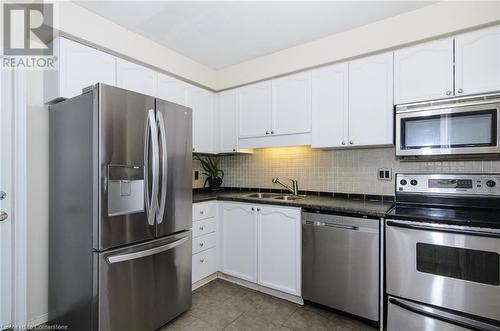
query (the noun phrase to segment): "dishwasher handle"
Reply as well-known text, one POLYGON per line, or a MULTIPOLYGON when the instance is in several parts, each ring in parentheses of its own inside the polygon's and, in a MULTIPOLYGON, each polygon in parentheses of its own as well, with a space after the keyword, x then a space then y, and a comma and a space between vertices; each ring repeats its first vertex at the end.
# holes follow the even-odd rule
POLYGON ((341 224, 329 223, 325 222, 321 222, 315 221, 317 222, 309 221, 305 221, 305 224, 308 225, 319 227, 325 227, 342 229, 353 230, 359 230, 359 227, 357 226, 353 226, 341 224))

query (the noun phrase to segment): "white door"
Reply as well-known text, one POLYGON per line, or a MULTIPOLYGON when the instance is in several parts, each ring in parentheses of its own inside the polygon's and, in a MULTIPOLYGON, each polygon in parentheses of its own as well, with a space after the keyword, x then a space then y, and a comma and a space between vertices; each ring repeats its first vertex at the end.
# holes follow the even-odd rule
POLYGON ((260 83, 251 85, 240 88, 239 126, 239 138, 260 137, 270 135, 271 107, 271 85, 270 81, 260 83))
POLYGON ((500 27, 496 26, 489 28, 480 30, 460 35, 455 38, 455 56, 456 60, 455 81, 456 95, 473 94, 496 91, 500 91, 500 27))
POLYGON ((188 106, 192 108, 192 112, 193 124, 192 128, 193 136, 193 151, 199 153, 215 153, 215 126, 216 124, 215 97, 214 93, 191 85, 188 91, 188 106))
POLYGON ((131 62, 118 58, 117 57, 116 72, 116 78, 118 87, 133 91, 147 95, 153 96, 157 96, 157 72, 153 70, 131 62))
POLYGON ((257 282, 257 224, 255 207, 247 204, 237 203, 223 203, 222 208, 222 271, 227 274, 236 277, 252 282, 257 282))
POLYGON ((238 120, 238 115, 239 95, 238 90, 232 90, 219 93, 219 114, 220 148, 219 153, 227 153, 236 152, 238 149, 238 130, 237 126, 238 120))
POLYGON ((385 53, 383 54, 369 57, 350 62, 349 67, 349 140, 348 144, 352 146, 385 145, 393 144, 393 57, 393 53, 385 53))
POLYGON ((11 248, 11 231, 12 219, 11 215, 12 197, 12 174, 11 170, 12 156, 12 98, 11 100, 12 93, 10 79, 11 74, 0 70, 0 156, 1 154, 0 163, 0 329, 8 328, 11 322, 11 303, 12 299, 11 280, 12 271, 11 248))
POLYGON ((311 132, 311 71, 306 72, 288 76, 272 80, 272 119, 271 134, 275 135, 284 134, 295 134, 311 132))
POLYGON ((185 106, 187 105, 187 96, 188 84, 173 77, 158 73, 157 93, 157 97, 164 100, 179 104, 185 106))
POLYGON ((58 56, 58 71, 48 71, 45 73, 44 100, 48 102, 58 98, 70 98, 78 95, 82 93, 82 89, 97 83, 103 83, 108 85, 115 86, 116 82, 116 58, 109 54, 65 38, 57 38, 54 42, 54 51, 58 56))
POLYGON ((449 97, 453 95, 453 38, 449 38, 426 43, 394 51, 394 94, 395 104, 399 104, 437 99, 449 97))
POLYGON ((345 146, 347 142, 348 120, 348 63, 342 63, 314 70, 312 74, 312 147, 336 147, 345 146))
POLYGON ((258 206, 258 284, 297 296, 301 296, 301 226, 300 209, 278 207, 258 206))

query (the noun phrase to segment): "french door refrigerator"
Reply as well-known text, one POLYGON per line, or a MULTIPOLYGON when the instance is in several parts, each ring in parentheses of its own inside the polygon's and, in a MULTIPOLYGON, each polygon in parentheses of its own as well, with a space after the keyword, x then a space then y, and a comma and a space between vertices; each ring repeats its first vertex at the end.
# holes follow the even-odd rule
POLYGON ((189 108, 141 94, 98 83, 78 96, 50 106, 50 165, 49 316, 50 324, 69 326, 69 330, 156 330, 191 306, 191 257, 192 181, 192 114, 189 108))

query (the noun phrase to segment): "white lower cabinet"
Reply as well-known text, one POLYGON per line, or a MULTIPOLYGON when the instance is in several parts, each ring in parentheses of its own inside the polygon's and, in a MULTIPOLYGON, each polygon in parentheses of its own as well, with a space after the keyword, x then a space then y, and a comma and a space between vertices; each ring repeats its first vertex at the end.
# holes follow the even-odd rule
POLYGON ((210 249, 206 250, 196 254, 193 254, 192 259, 192 282, 193 284, 202 279, 216 272, 217 271, 216 264, 216 251, 215 247, 210 249))
POLYGON ((192 233, 193 237, 192 242, 192 282, 193 284, 217 272, 217 235, 216 231, 217 227, 217 216, 216 212, 217 202, 213 201, 203 202, 193 204, 193 220, 192 233))
POLYGON ((221 218, 222 224, 222 272, 226 274, 270 288, 297 296, 301 296, 301 229, 300 208, 279 207, 264 205, 255 205, 243 203, 223 202, 221 218))
POLYGON ((252 205, 241 203, 228 203, 224 202, 222 206, 221 218, 222 226, 222 251, 221 255, 222 259, 222 271, 226 274, 252 282, 257 282, 257 231, 256 208, 252 205))

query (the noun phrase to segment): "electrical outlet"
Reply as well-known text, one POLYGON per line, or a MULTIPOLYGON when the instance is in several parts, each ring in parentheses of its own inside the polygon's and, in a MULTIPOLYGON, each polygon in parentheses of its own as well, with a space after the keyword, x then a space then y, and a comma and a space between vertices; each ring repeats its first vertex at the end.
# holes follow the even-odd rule
POLYGON ((199 172, 200 171, 196 170, 194 172, 194 180, 197 180, 195 181, 199 180, 199 172))
POLYGON ((392 169, 390 168, 378 168, 377 171, 377 179, 383 181, 391 181, 392 179, 392 169))

